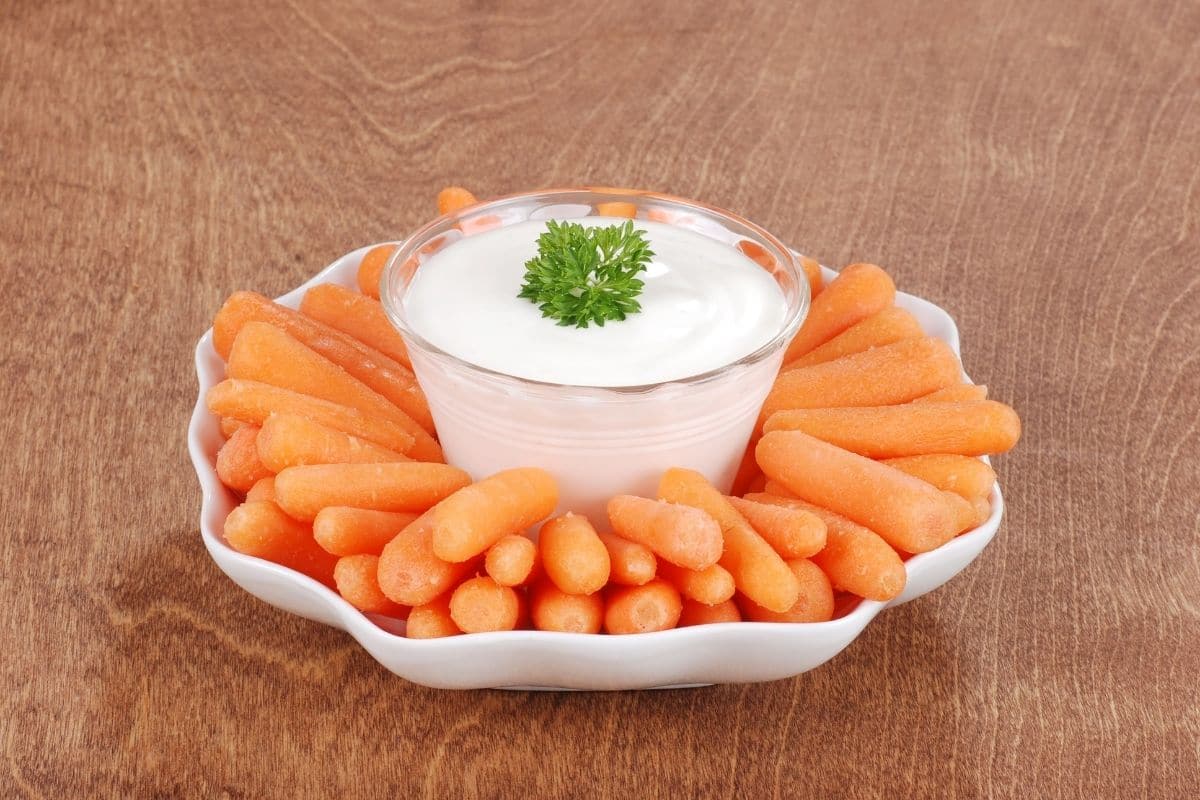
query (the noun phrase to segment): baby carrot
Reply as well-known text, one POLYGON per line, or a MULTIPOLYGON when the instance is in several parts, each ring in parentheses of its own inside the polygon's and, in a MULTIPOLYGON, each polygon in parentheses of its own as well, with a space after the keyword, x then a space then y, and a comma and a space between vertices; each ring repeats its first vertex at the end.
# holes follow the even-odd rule
POLYGON ((742 620, 741 614, 736 604, 732 599, 713 605, 707 605, 685 597, 682 602, 682 608, 678 626, 680 627, 727 622, 738 622, 742 620))
POLYGON ((322 425, 374 443, 396 452, 402 452, 413 448, 414 439, 408 431, 389 420, 369 416, 358 410, 286 389, 255 381, 226 379, 210 389, 206 396, 206 404, 213 413, 235 417, 256 426, 262 426, 272 414, 287 414, 307 418, 322 425))
POLYGON ((780 411, 766 420, 763 431, 798 430, 847 450, 877 459, 936 454, 976 456, 1006 452, 1015 445, 1020 435, 1020 420, 1013 409, 994 400, 963 403, 927 403, 848 408, 811 408, 780 411))
POLYGON ((802 256, 800 259, 801 267, 809 284, 810 292, 810 298, 815 299, 823 290, 824 286, 823 273, 821 267, 817 261, 811 258, 802 256))
POLYGON ((699 508, 717 521, 723 540, 723 549, 719 557, 719 564, 732 575, 737 589, 765 607, 778 611, 785 611, 795 605, 798 588, 795 579, 785 562, 736 510, 723 495, 698 472, 677 468, 666 470, 660 481, 658 493, 662 499, 699 508))
POLYGON ((380 298, 380 286, 384 270, 388 261, 398 246, 391 244, 383 244, 373 248, 364 255, 357 270, 357 281, 361 292, 365 295, 375 299, 380 298))
MULTIPOLYGON (((794 498, 797 496, 778 481, 768 480, 765 483, 761 493, 770 496, 781 498, 794 498)), ((744 499, 751 500, 756 499, 750 494, 746 494, 744 499)), ((760 499, 758 502, 766 502, 760 499)))
POLYGON ((581 633, 599 633, 603 624, 604 604, 602 593, 598 592, 589 595, 569 594, 564 592, 548 580, 540 580, 530 590, 530 604, 532 625, 536 630, 581 633))
POLYGON ((657 570, 657 560, 652 551, 643 545, 606 532, 598 532, 597 534, 609 554, 611 567, 610 572, 610 582, 623 585, 643 585, 655 577, 657 570))
POLYGON ((264 500, 275 502, 274 476, 270 475, 259 480, 254 484, 246 494, 246 501, 252 501, 264 500))
POLYGON ((350 375, 384 397, 415 421, 416 425, 427 432, 433 432, 433 424, 427 402, 412 372, 399 363, 376 350, 337 330, 252 292, 237 292, 229 297, 216 316, 213 327, 213 344, 219 354, 228 360, 235 338, 245 324, 255 321, 274 325, 346 371, 350 375))
POLYGON ((895 287, 893 281, 883 269, 871 264, 853 264, 845 268, 812 302, 804 323, 788 347, 784 360, 785 364, 804 355, 860 321, 892 305, 895 299, 895 287))
POLYGON ((628 202, 612 201, 614 202, 599 203, 596 207, 597 214, 601 216, 616 217, 620 217, 632 219, 636 217, 637 207, 632 203, 628 202))
POLYGON ((937 548, 955 535, 956 513, 945 494, 931 485, 889 466, 847 451, 798 431, 776 431, 764 435, 756 450, 758 461, 770 478, 778 481, 800 498, 837 512, 877 532, 895 548, 911 553, 920 553, 937 548))
POLYGON ((234 432, 233 436, 219 448, 216 459, 216 473, 223 484, 243 494, 249 491, 257 481, 272 474, 273 470, 269 469, 261 460, 256 445, 260 430, 257 426, 247 425, 234 432))
POLYGON ((826 525, 820 518, 809 512, 781 506, 754 502, 743 498, 729 497, 729 501, 734 507, 783 559, 789 559, 810 557, 821 550, 826 544, 826 525))
POLYGON ((432 548, 433 513, 428 511, 401 531, 383 548, 378 566, 378 579, 382 592, 395 602, 414 607, 429 603, 450 590, 477 567, 477 562, 449 563, 437 558, 432 548))
POLYGON ((956 493, 970 501, 987 498, 996 480, 995 471, 987 464, 979 459, 960 455, 930 454, 886 459, 884 463, 932 484, 942 490, 956 493))
POLYGON ((763 608, 748 597, 741 597, 740 608, 745 618, 751 621, 762 622, 779 622, 796 623, 823 622, 832 619, 834 604, 833 590, 829 579, 819 566, 807 559, 795 559, 787 562, 789 568, 795 576, 800 588, 796 602, 784 612, 776 612, 763 608))
POLYGON ((458 186, 449 186, 442 189, 437 196, 437 207, 439 215, 444 215, 477 203, 478 201, 474 194, 465 188, 458 186))
POLYGON ((604 630, 611 634, 632 634, 666 630, 677 626, 682 609, 682 598, 677 589, 665 580, 655 579, 641 586, 631 587, 613 587, 608 590, 604 618, 604 630))
POLYGON ((538 468, 518 468, 500 472, 458 490, 435 509, 434 550, 441 559, 460 563, 483 553, 503 536, 522 531, 550 515, 558 502, 557 485, 552 475, 538 468))
POLYGON ((703 570, 692 570, 672 564, 664 560, 658 564, 658 577, 666 580, 678 589, 683 597, 708 605, 715 605, 729 600, 735 592, 734 580, 731 574, 717 563, 703 570))
POLYGON ((788 368, 804 367, 826 362, 848 355, 911 338, 919 338, 925 335, 914 315, 905 310, 894 306, 885 309, 853 325, 838 335, 788 364, 788 368))
POLYGON ((974 529, 978 523, 979 509, 974 503, 952 492, 941 492, 952 509, 956 519, 955 530, 955 535, 974 529))
POLYGON ((313 532, 315 540, 326 551, 339 556, 346 556, 362 554, 379 555, 390 541, 417 519, 417 514, 409 512, 395 512, 339 506, 331 506, 320 509, 313 521, 313 532))
POLYGON ((941 389, 914 399, 912 403, 943 403, 948 402, 955 403, 979 401, 987 400, 988 389, 986 385, 982 385, 962 383, 941 389))
POLYGON ((290 518, 275 503, 267 501, 245 502, 231 511, 224 522, 224 536, 229 545, 239 552, 274 562, 303 573, 329 586, 333 586, 334 570, 337 558, 327 553, 315 543, 310 526, 290 518))
POLYGON ((247 424, 243 421, 228 417, 222 417, 220 420, 220 427, 222 434, 226 439, 231 438, 236 431, 247 424))
POLYGON ((747 496, 758 502, 805 511, 820 517, 827 527, 827 545, 811 558, 829 577, 835 588, 868 599, 883 601, 891 600, 903 591, 907 577, 904 564, 897 552, 876 533, 838 514, 800 500, 763 494, 747 496))
POLYGON ((537 557, 537 545, 526 536, 518 534, 509 534, 499 540, 488 549, 485 559, 485 571, 498 583, 505 586, 518 586, 526 583, 532 573, 537 557))
POLYGON ((385 419, 406 430, 414 438, 413 457, 422 460, 441 460, 441 450, 425 430, 403 411, 386 398, 352 376, 339 366, 280 329, 266 323, 250 322, 244 325, 235 339, 228 361, 227 374, 229 378, 258 381, 356 409, 368 415, 385 419))
POLYGON ((704 569, 720 559, 722 548, 722 533, 720 525, 704 511, 687 504, 683 505, 627 495, 619 495, 608 501, 607 512, 611 525, 619 536, 645 545, 661 558, 681 566, 697 570, 704 569))
POLYGON ((756 242, 746 239, 737 242, 735 246, 739 251, 768 271, 774 271, 777 265, 776 260, 772 257, 768 251, 756 242))
POLYGON ((744 453, 733 482, 731 490, 731 494, 740 496, 746 492, 751 483, 755 481, 761 472, 754 457, 754 447, 755 441, 751 440, 744 453))
POLYGON ((457 626, 465 633, 515 630, 520 616, 520 600, 515 589, 498 583, 490 577, 483 576, 466 580, 455 589, 451 596, 449 605, 451 617, 457 626))
POLYGON ((591 594, 602 588, 609 580, 611 565, 609 552, 586 517, 570 514, 546 522, 540 530, 538 547, 540 551, 542 564, 548 578, 561 590, 569 594, 591 594))
POLYGON ((279 472, 288 467, 311 464, 408 462, 409 458, 397 452, 356 437, 301 416, 283 413, 270 415, 263 424, 257 439, 257 452, 263 463, 273 472, 279 472))
POLYGON ((776 411, 799 408, 823 408, 861 406, 880 406, 902 403, 960 381, 961 368, 957 357, 946 343, 931 337, 904 340, 816 365, 787 370, 780 374, 764 403, 760 420, 764 420, 776 411))
POLYGON ((313 465, 290 467, 276 475, 275 487, 279 504, 287 513, 300 520, 311 521, 322 509, 333 506, 347 506, 387 511, 424 511, 469 483, 470 478, 464 471, 448 465, 422 462, 313 465))
POLYGON ((379 301, 336 284, 318 284, 306 292, 300 306, 301 313, 340 331, 373 348, 411 369, 411 363, 404 340, 388 319, 379 301))
POLYGON ((411 607, 406 623, 405 638, 420 639, 442 638, 463 633, 452 619, 449 606, 451 596, 449 592, 424 604, 411 607))
POLYGON ((338 593, 356 608, 362 611, 402 618, 407 609, 387 598, 379 588, 377 577, 378 556, 366 554, 344 556, 338 560, 334 569, 334 579, 338 593))
POLYGON ((971 502, 976 514, 973 527, 978 527, 988 520, 991 515, 992 508, 989 496, 975 499, 969 502, 971 502))

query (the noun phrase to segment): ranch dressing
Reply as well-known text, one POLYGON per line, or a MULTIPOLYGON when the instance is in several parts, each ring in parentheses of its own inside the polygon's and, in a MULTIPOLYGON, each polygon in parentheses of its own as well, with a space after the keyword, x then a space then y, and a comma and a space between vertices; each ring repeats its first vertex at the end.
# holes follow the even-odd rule
MULTIPOLYGON (((404 300, 406 318, 412 330, 440 349, 463 360, 508 375, 545 382, 599 387, 632 386, 676 380, 725 366, 753 352, 773 338, 783 326, 788 306, 773 276, 733 247, 692 231, 658 222, 636 220, 655 254, 640 277, 646 286, 637 298, 642 310, 619 320, 582 328, 558 326, 555 319, 543 317, 536 304, 517 296, 524 279, 524 262, 537 255, 537 238, 546 229, 545 221, 528 221, 465 237, 427 258, 418 269, 404 300)), ((622 223, 623 219, 590 217, 572 221, 591 226, 622 223)))

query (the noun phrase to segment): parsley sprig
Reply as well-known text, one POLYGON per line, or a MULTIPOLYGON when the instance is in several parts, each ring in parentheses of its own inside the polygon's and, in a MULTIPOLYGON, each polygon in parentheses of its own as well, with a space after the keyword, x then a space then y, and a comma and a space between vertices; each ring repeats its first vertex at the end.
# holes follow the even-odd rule
POLYGON ((643 231, 634 227, 632 221, 605 227, 586 227, 578 223, 549 220, 546 231, 538 237, 538 255, 525 263, 525 281, 518 296, 537 304, 544 317, 556 319, 558 325, 585 328, 592 323, 602 327, 608 321, 624 319, 641 308, 636 298, 644 289, 644 282, 637 277, 642 272, 653 255, 643 231))

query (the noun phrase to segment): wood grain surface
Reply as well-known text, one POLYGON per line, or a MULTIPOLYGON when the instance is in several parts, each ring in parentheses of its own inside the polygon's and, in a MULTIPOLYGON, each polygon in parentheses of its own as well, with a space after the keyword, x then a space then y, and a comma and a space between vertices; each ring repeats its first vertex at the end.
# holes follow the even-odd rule
POLYGON ((519 3, 73 2, 0 3, 0 670, 0 795, 7 797, 284 797, 383 794, 399 797, 1196 797, 1200 792, 1200 8, 1193 0, 1080 2, 519 3), (1024 415, 1024 441, 997 464, 1009 509, 998 538, 974 565, 939 592, 884 614, 833 663, 789 681, 698 690, 602 694, 432 691, 391 676, 344 634, 276 611, 241 592, 210 563, 197 532, 199 493, 184 447, 196 387, 190 351, 225 295, 240 287, 281 294, 350 248, 401 235, 432 215, 435 190, 454 181, 487 196, 541 186, 586 183, 651 187, 736 209, 831 266, 867 259, 891 268, 901 288, 935 300, 959 319, 968 371, 1024 415))

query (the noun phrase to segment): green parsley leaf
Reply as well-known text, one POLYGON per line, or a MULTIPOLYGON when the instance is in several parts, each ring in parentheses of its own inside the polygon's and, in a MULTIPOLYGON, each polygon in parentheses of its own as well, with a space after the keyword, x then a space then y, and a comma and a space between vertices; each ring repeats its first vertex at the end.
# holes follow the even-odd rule
POLYGON ((549 220, 546 231, 538 237, 538 255, 525 263, 525 280, 518 295, 538 305, 544 317, 556 319, 558 325, 585 328, 592 323, 602 327, 608 321, 625 319, 628 314, 639 312, 641 308, 636 298, 644 289, 644 282, 637 277, 644 270, 653 255, 643 231, 635 228, 632 221, 606 227, 586 227, 578 223, 549 220))

